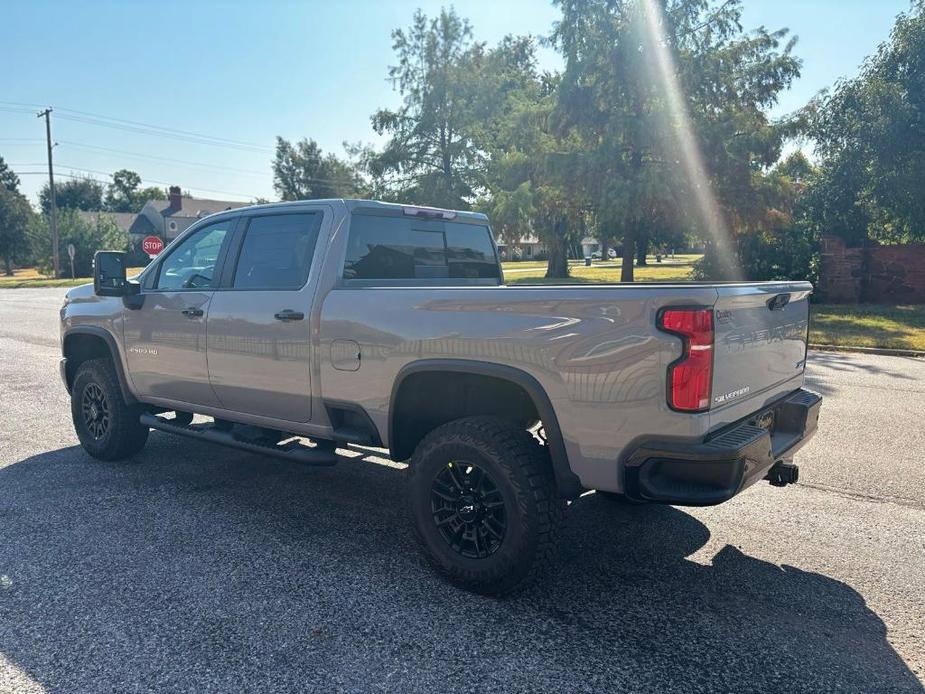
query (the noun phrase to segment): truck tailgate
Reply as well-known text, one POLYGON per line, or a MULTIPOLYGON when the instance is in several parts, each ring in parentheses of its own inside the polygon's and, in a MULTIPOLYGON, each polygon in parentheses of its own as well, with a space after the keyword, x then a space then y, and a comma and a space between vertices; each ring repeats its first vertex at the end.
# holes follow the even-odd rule
POLYGON ((808 282, 776 282, 747 285, 725 285, 717 288, 718 298, 714 308, 714 327, 715 331, 712 405, 713 409, 746 400, 797 376, 804 370, 808 335, 809 296, 813 288, 808 282))

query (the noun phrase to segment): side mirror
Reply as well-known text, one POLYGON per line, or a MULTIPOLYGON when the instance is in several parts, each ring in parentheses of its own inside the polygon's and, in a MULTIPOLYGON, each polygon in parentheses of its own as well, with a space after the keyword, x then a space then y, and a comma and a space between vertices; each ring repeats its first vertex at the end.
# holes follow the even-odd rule
POLYGON ((143 306, 145 297, 141 292, 141 284, 136 280, 132 279, 125 281, 125 291, 123 297, 123 305, 130 310, 140 310, 143 306))
POLYGON ((101 296, 124 296, 126 292, 126 282, 125 253, 116 251, 97 251, 94 256, 93 266, 94 286, 95 294, 101 296))

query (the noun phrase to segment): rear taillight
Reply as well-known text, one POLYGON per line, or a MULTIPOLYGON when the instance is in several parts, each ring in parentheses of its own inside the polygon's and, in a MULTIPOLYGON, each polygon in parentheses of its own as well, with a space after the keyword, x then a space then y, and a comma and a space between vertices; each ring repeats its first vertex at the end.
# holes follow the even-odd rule
POLYGON ((709 410, 712 384, 714 331, 712 309, 701 309, 665 309, 660 313, 658 325, 659 329, 680 336, 683 341, 683 352, 681 357, 669 365, 667 374, 668 382, 668 403, 673 409, 688 412, 709 410))

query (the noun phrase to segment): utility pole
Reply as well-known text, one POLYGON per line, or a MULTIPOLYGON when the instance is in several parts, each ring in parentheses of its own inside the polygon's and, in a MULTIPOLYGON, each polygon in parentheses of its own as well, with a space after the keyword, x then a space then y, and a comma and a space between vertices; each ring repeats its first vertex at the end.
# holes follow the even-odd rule
POLYGON ((53 174, 52 144, 50 125, 50 114, 52 110, 50 107, 36 115, 39 118, 44 117, 46 121, 47 148, 50 200, 50 223, 52 238, 52 246, 54 275, 56 279, 60 276, 59 238, 58 234, 56 214, 56 201, 55 188, 53 174))

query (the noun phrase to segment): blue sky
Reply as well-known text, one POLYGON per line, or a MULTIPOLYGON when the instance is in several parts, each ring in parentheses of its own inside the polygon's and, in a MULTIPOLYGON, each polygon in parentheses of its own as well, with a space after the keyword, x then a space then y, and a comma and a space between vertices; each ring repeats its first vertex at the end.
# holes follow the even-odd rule
MULTIPOLYGON (((61 110, 52 115, 56 170, 63 174, 89 172, 98 179, 119 168, 134 168, 150 185, 178 184, 198 197, 240 200, 258 196, 274 199, 270 166, 274 136, 314 138, 324 149, 341 153, 342 141, 376 142, 368 117, 378 107, 397 105, 398 97, 385 78, 392 59, 390 30, 407 25, 417 6, 434 15, 444 3, 421 0, 314 2, 177 1, 65 0, 5 0, 0 23, 0 42, 11 59, 0 81, 0 155, 18 171, 44 171, 45 156, 43 123, 10 103, 48 105, 61 110), (258 147, 215 146, 96 125, 64 108, 252 144, 258 147)), ((804 60, 803 77, 783 96, 774 114, 791 112, 841 77, 855 74, 860 63, 887 37, 896 14, 909 8, 908 0, 744 0, 744 27, 788 27, 800 38, 795 52, 804 60)), ((558 14, 555 7, 544 0, 473 0, 454 2, 457 12, 471 20, 477 39, 493 43, 508 33, 546 35, 558 14)), ((45 178, 39 175, 23 175, 23 189, 34 199, 45 178)), ((544 67, 557 68, 558 56, 547 48, 540 56, 544 67)))

